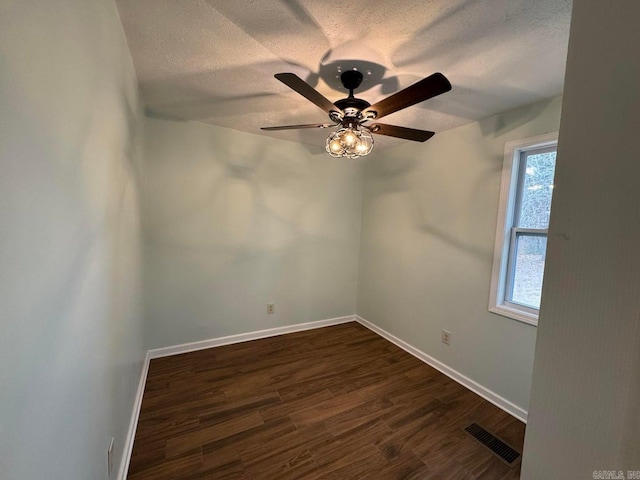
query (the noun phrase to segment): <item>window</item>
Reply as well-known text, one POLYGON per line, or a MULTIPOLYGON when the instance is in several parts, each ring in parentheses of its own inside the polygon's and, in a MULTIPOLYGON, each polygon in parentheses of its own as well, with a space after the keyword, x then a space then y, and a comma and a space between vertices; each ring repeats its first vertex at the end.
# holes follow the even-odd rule
POLYGON ((491 288, 490 311, 531 324, 537 325, 538 314, 543 280, 548 228, 553 190, 556 157, 557 133, 546 135, 505 144, 505 151, 491 288))

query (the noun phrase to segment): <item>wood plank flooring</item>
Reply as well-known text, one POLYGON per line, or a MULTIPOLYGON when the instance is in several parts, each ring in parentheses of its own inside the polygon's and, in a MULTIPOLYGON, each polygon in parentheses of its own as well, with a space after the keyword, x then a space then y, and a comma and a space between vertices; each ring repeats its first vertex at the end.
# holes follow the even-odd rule
POLYGON ((510 468, 462 430, 474 421, 521 452, 525 425, 356 322, 151 360, 128 476, 129 480, 264 479, 519 479, 519 464, 510 468))

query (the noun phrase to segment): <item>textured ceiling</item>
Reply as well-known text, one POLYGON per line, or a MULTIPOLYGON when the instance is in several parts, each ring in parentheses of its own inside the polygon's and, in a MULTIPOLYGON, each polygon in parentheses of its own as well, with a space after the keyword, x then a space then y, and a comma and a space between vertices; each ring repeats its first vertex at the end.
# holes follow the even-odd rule
MULTIPOLYGON (((195 120, 249 132, 321 146, 328 133, 325 129, 261 132, 261 126, 325 122, 329 119, 323 111, 272 77, 277 72, 295 72, 333 102, 346 96, 337 79, 338 69, 359 68, 366 78, 356 95, 372 103, 437 71, 446 75, 454 86, 452 91, 384 118, 386 123, 440 132, 515 107, 561 94, 570 23, 571 0, 354 0, 350 2, 306 0, 117 0, 148 115, 179 120, 195 120)), ((375 143, 390 146, 404 141, 378 136, 375 143)))

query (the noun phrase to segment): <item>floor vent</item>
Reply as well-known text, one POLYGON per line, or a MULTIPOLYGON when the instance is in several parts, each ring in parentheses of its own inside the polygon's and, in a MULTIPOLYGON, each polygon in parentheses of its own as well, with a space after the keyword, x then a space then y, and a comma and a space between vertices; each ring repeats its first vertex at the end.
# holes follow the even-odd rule
POLYGON ((515 465, 516 461, 520 458, 520 453, 515 450, 493 435, 475 423, 474 423, 465 428, 464 430, 490 450, 502 460, 509 465, 515 465))

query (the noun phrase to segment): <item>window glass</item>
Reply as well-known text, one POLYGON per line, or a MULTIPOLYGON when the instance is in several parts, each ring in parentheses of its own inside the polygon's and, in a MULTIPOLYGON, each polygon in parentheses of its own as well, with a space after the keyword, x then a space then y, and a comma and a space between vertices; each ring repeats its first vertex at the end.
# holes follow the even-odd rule
POLYGON ((556 151, 542 153, 524 153, 522 169, 523 176, 520 193, 520 202, 516 226, 524 228, 544 229, 548 228, 551 205, 556 157, 556 151))
POLYGON ((510 301, 516 303, 535 309, 539 309, 541 296, 547 239, 546 235, 529 234, 518 232, 515 236, 514 261, 512 288, 510 301))

